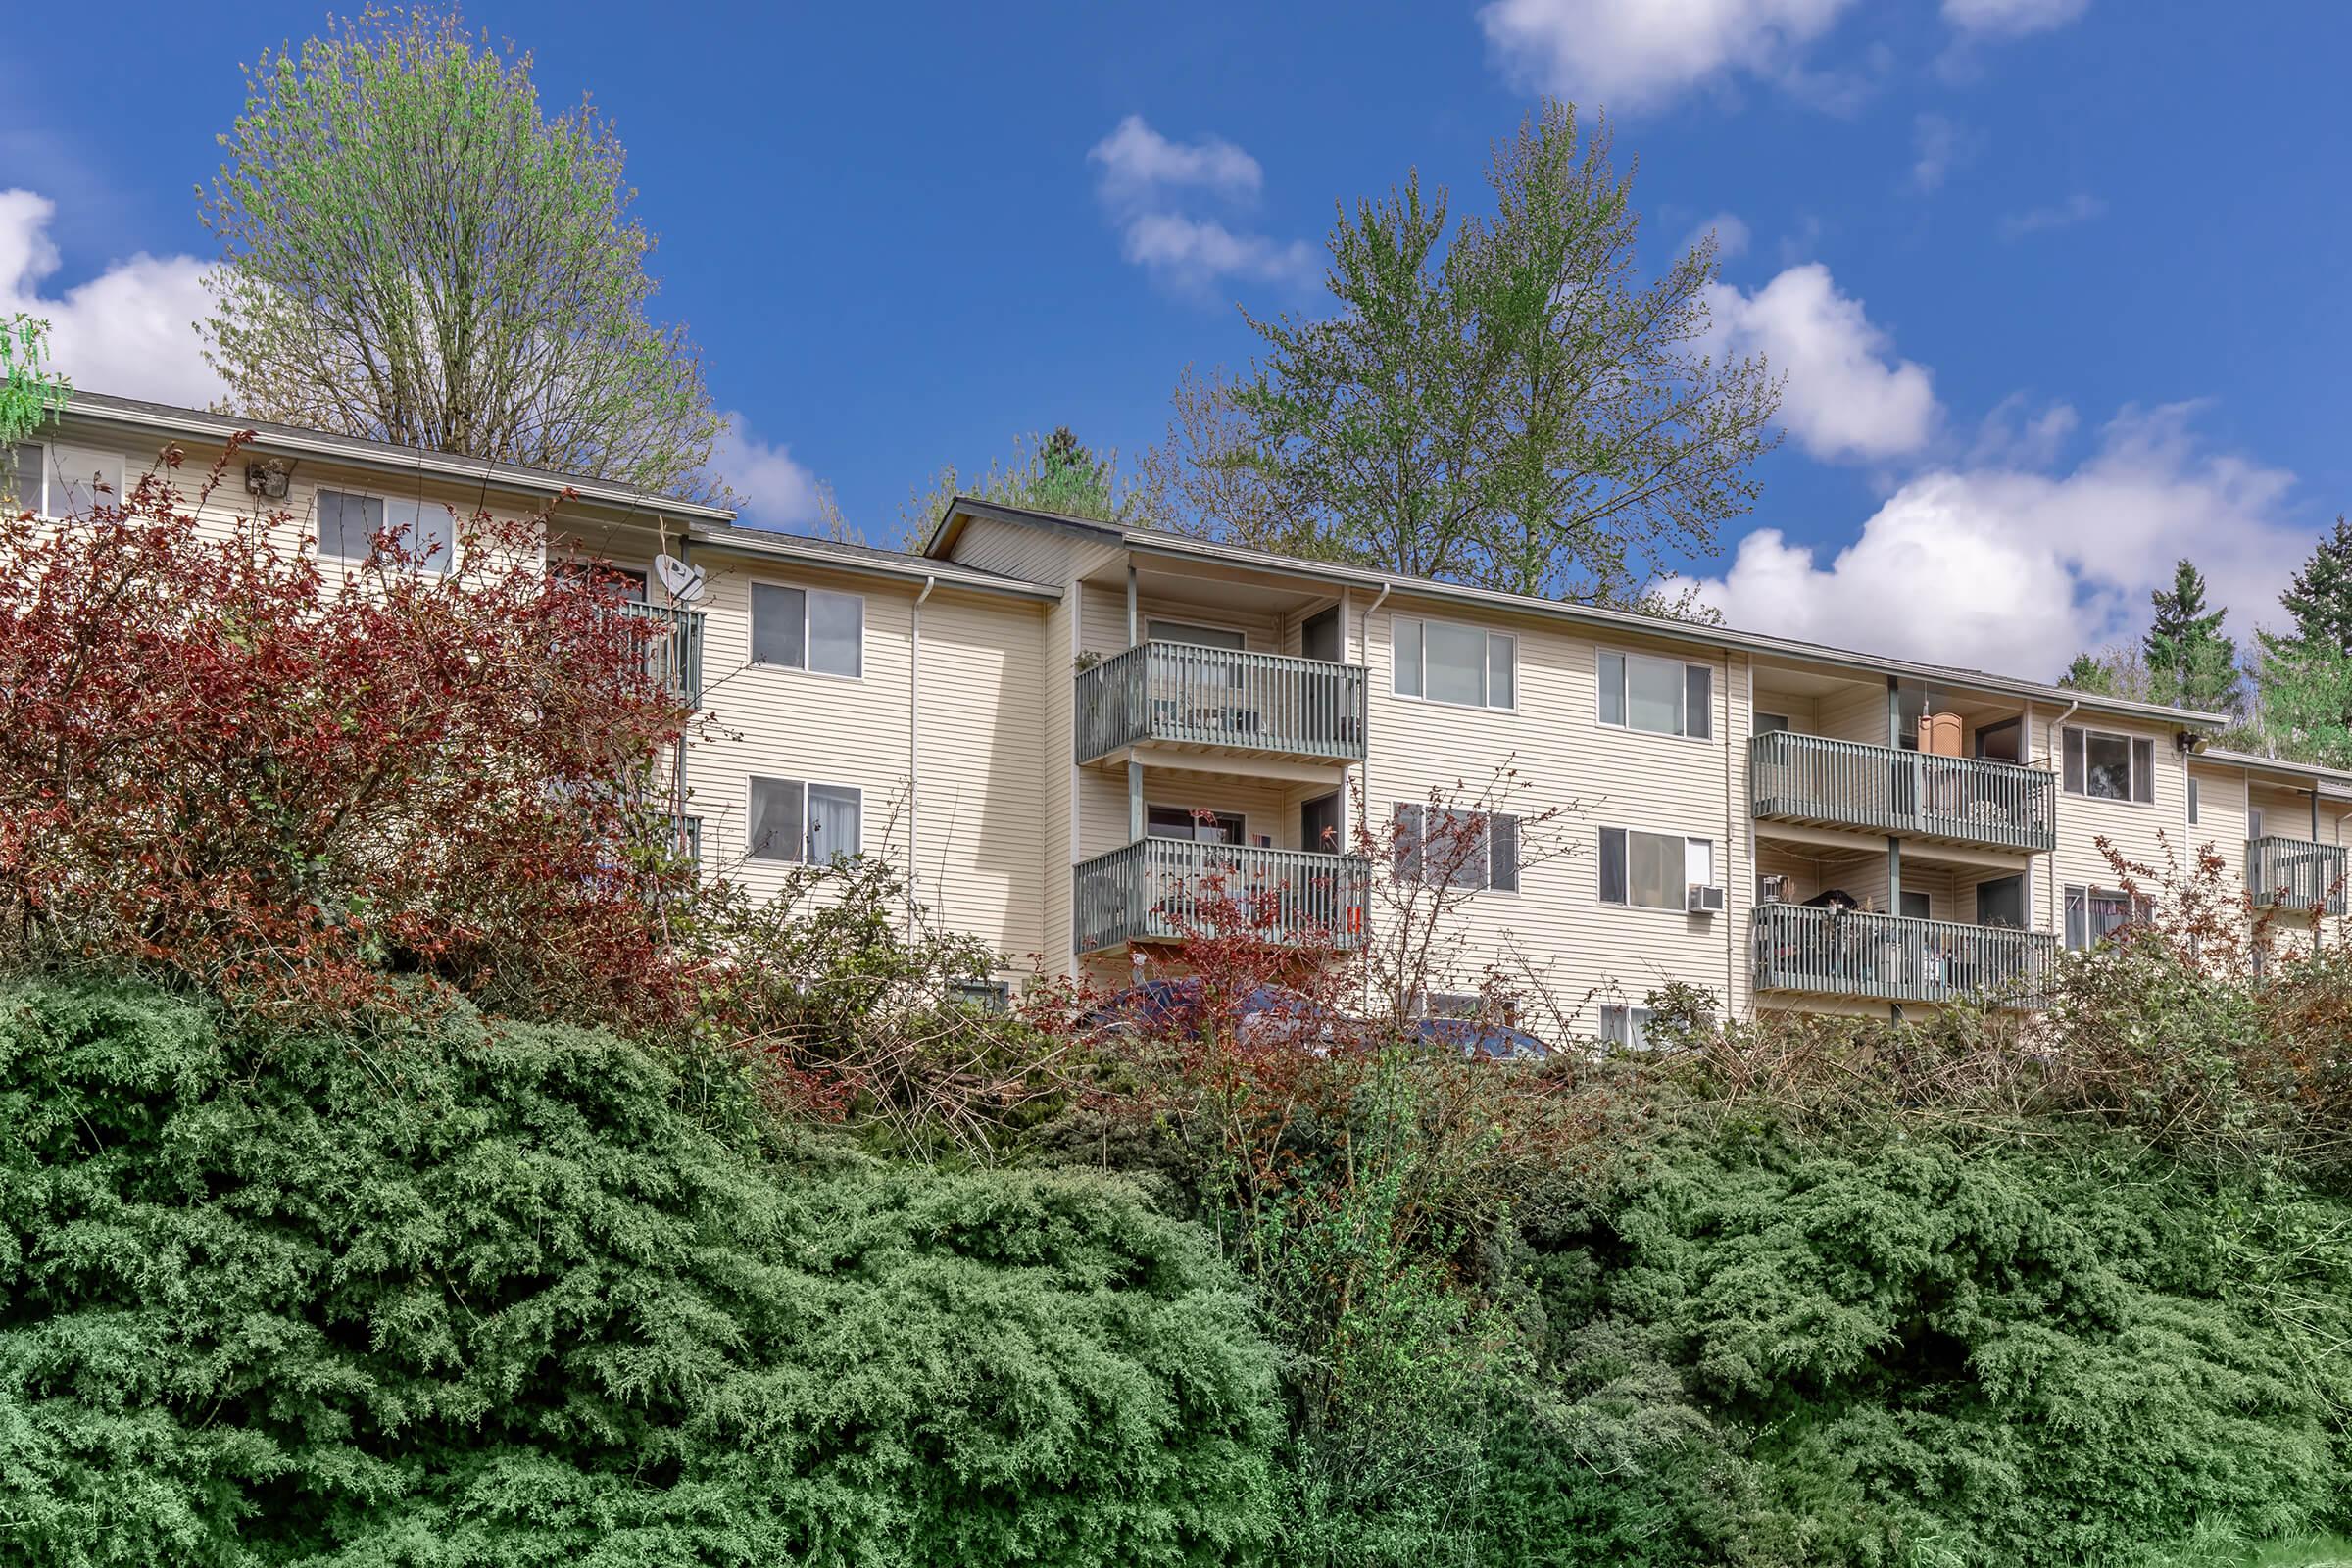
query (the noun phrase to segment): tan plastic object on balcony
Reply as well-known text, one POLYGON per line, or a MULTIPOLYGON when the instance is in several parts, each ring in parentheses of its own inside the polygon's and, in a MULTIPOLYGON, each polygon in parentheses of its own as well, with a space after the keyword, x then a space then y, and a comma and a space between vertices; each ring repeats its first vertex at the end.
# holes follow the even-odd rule
POLYGON ((1953 758, 1962 758, 1962 720, 1956 712, 1923 713, 1920 723, 1922 751, 1931 755, 1953 758))

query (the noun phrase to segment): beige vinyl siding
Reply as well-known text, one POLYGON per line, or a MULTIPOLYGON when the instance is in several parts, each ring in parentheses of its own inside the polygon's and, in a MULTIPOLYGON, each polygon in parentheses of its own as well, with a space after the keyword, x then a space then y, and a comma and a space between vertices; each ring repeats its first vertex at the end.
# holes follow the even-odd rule
POLYGON ((1072 545, 1056 538, 1062 561, 1064 596, 1048 611, 1041 679, 1045 697, 1045 720, 1039 740, 1044 780, 1044 923, 1050 973, 1076 974, 1072 952, 1072 870, 1080 860, 1082 769, 1075 764, 1075 665, 1082 649, 1087 591, 1081 579, 1115 559, 1119 553, 1100 545, 1072 545))
POLYGON ((1059 585, 1070 579, 1073 541, 1053 531, 987 518, 967 517, 947 557, 959 564, 1031 582, 1059 585))
POLYGON ((1885 687, 1854 684, 1821 696, 1817 702, 1817 733, 1826 737, 1882 746, 1889 743, 1888 712, 1889 697, 1885 687))
POLYGON ((2035 752, 2059 778, 2057 801, 2057 848, 2054 855, 2040 858, 2048 873, 2034 890, 2037 927, 2064 936, 2064 887, 2114 888, 2118 875, 2097 844, 2104 837, 2128 861, 2160 868, 2167 864, 2167 847, 2186 864, 2186 767, 2171 727, 2104 716, 2087 719, 2080 712, 2063 727, 2056 722, 2056 713, 2036 714, 2035 752), (2064 788, 2063 729, 2077 727, 2146 738, 2153 742, 2154 799, 2151 804, 2113 801, 2067 793, 2064 788))
MULTIPOLYGON (((1236 630, 1244 635, 1248 651, 1272 654, 1283 651, 1283 630, 1279 616, 1201 605, 1179 603, 1141 594, 1138 603, 1138 636, 1147 638, 1150 620, 1158 619, 1236 630)), ((1079 585, 1084 607, 1083 650, 1107 658, 1128 648, 1124 583, 1094 582, 1079 585)))

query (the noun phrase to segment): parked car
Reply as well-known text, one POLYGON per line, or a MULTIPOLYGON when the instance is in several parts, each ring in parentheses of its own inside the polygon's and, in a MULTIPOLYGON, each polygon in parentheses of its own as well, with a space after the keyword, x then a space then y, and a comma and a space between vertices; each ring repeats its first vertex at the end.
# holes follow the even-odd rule
POLYGON ((1544 1060, 1550 1054, 1550 1048, 1544 1041, 1524 1031, 1509 1026, 1468 1018, 1436 1016, 1414 1019, 1408 1028, 1408 1037, 1426 1044, 1456 1049, 1467 1058, 1502 1060, 1544 1060))
MULTIPOLYGON (((1200 1031, 1203 987, 1196 977, 1151 980, 1119 992, 1086 1020, 1096 1028, 1128 1032, 1197 1036, 1200 1031)), ((1254 1045, 1284 1039, 1328 1042, 1346 1021, 1338 1014, 1292 989, 1264 984, 1246 994, 1234 1007, 1236 1036, 1254 1045)))

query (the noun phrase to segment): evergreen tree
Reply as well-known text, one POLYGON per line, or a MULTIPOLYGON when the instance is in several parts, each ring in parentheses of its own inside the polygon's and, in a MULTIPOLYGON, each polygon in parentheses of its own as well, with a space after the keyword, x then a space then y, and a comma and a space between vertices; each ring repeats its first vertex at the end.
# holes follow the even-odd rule
POLYGON ((2177 563, 2174 589, 2151 594, 2156 617, 2142 641, 2141 653, 2155 699, 2205 710, 2234 710, 2238 704, 2240 683, 2235 643, 2221 630, 2227 614, 2226 607, 2207 608, 2207 587, 2201 572, 2185 558, 2177 563))
POLYGON ((2295 619, 2294 641, 2308 645, 2325 643, 2346 657, 2352 657, 2352 526, 2340 513, 2331 533, 2321 541, 2281 597, 2281 604, 2295 619))

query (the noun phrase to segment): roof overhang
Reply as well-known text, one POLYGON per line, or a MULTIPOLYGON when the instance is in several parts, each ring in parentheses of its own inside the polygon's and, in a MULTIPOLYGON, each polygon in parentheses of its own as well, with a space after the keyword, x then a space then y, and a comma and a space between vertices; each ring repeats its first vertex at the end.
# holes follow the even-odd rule
POLYGON ((1057 585, 1033 583, 915 556, 894 557, 831 549, 825 541, 744 528, 696 526, 687 534, 696 550, 762 559, 783 560, 811 566, 918 583, 932 581, 943 585, 1041 602, 1058 601, 1064 595, 1057 585))

